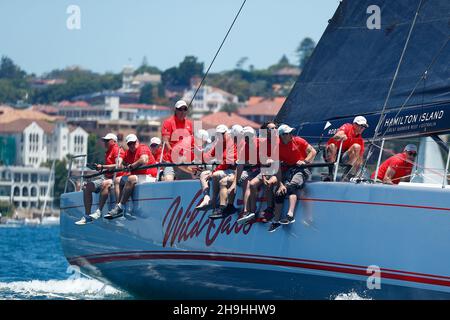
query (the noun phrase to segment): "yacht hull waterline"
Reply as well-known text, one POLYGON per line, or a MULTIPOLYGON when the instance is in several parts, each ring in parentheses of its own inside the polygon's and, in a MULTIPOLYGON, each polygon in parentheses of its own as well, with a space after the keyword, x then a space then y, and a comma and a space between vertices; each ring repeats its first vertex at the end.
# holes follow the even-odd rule
MULTIPOLYGON (((173 182, 146 183, 136 186, 126 217, 113 220, 100 219, 91 224, 81 227, 74 224, 82 215, 84 210, 81 192, 63 194, 61 198, 61 238, 63 249, 69 263, 79 267, 82 273, 124 290, 139 298, 165 299, 334 299, 338 294, 355 292, 361 297, 379 299, 450 299, 450 293, 450 196, 450 189, 333 182, 310 182, 301 193, 296 212, 296 221, 271 233, 267 232, 269 224, 257 223, 238 225, 237 213, 224 219, 210 220, 207 213, 194 210, 202 199, 198 181, 178 181, 173 182)), ((242 206, 242 196, 239 191, 235 205, 242 206)), ((264 208, 266 203, 259 201, 258 205, 264 208)))

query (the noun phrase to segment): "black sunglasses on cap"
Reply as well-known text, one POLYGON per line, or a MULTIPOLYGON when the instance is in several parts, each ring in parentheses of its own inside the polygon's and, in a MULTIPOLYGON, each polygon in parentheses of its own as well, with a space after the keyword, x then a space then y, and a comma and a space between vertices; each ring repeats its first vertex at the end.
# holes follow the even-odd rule
POLYGON ((407 151, 408 154, 415 157, 417 156, 417 153, 414 151, 407 151))
POLYGON ((187 107, 183 107, 181 108, 175 109, 179 111, 184 111, 184 112, 188 110, 188 108, 187 107))

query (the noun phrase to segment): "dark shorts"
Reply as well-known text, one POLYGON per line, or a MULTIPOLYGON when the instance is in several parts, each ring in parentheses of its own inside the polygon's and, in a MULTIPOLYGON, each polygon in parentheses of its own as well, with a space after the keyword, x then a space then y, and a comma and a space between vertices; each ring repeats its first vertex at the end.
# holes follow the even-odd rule
POLYGON ((240 186, 246 181, 250 181, 261 174, 259 169, 255 169, 253 170, 244 170, 241 175, 241 177, 237 183, 238 186, 240 186))
POLYGON ((283 182, 287 189, 289 194, 292 194, 299 190, 303 188, 305 183, 308 178, 310 174, 307 170, 296 168, 291 168, 284 172, 283 173, 283 182))

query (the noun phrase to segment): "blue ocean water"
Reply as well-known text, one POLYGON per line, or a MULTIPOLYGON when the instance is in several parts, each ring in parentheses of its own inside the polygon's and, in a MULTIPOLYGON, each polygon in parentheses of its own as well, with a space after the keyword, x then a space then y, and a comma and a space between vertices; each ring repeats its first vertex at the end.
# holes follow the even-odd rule
POLYGON ((78 273, 76 269, 70 266, 64 256, 59 237, 59 226, 16 226, 0 225, 0 299, 128 299, 132 298, 128 294, 96 280, 87 278, 78 273))

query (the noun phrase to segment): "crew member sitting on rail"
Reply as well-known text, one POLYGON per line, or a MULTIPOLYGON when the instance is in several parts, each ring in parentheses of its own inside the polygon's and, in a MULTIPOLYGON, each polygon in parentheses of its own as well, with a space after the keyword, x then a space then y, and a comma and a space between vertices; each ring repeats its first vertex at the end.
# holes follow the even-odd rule
MULTIPOLYGON (((85 210, 85 215, 80 220, 75 223, 78 225, 82 225, 93 222, 93 220, 101 217, 103 208, 108 198, 109 192, 113 184, 114 173, 105 173, 105 174, 92 181, 85 184, 83 190, 83 194, 85 210), (92 193, 100 193, 99 200, 99 206, 95 212, 91 214, 92 200, 92 193)), ((106 150, 105 155, 105 160, 104 164, 96 164, 96 170, 101 172, 105 170, 110 170, 121 167, 125 152, 117 143, 117 136, 112 133, 108 133, 106 136, 102 137, 106 150)), ((122 172, 117 172, 114 183, 116 200, 119 198, 119 184, 121 177, 124 173, 122 172)))
MULTIPOLYGON (((160 138, 156 137, 153 137, 150 142, 150 149, 154 158, 156 163, 162 163, 163 161, 163 156, 161 142, 160 138)), ((157 180, 160 181, 163 174, 163 169, 165 168, 160 168, 157 176, 157 180)))
MULTIPOLYGON (((193 132, 193 126, 191 120, 187 119, 188 106, 186 102, 182 100, 178 100, 175 105, 175 114, 164 121, 162 125, 161 134, 164 145, 164 163, 172 163, 172 149, 179 141, 188 136, 192 136, 193 132)), ((165 167, 163 181, 172 181, 175 179, 189 179, 190 177, 176 167, 165 167)))
MULTIPOLYGON (((327 142, 326 153, 326 161, 332 163, 336 162, 339 149, 342 143, 341 157, 346 152, 349 159, 348 163, 350 167, 344 171, 344 180, 348 180, 352 177, 349 173, 353 167, 354 173, 358 171, 362 163, 364 151, 364 141, 362 137, 363 132, 368 126, 366 118, 362 116, 358 116, 354 118, 353 123, 347 123, 341 126, 333 137, 327 142)), ((332 169, 330 166, 328 180, 331 180, 332 174, 332 169)))
POLYGON ((187 167, 181 166, 180 169, 184 169, 187 173, 191 174, 193 178, 199 177, 202 190, 204 197, 201 203, 195 209, 208 210, 212 208, 209 192, 209 181, 212 175, 213 166, 206 163, 210 163, 212 159, 211 154, 211 150, 213 146, 208 131, 201 129, 194 133, 194 140, 192 137, 188 137, 182 140, 179 144, 175 145, 173 149, 175 154, 179 155, 179 159, 173 162, 186 163, 197 163, 200 165, 185 166, 187 167))
POLYGON ((113 219, 123 215, 124 206, 133 192, 134 188, 137 183, 152 182, 156 181, 157 168, 138 169, 142 166, 154 165, 156 162, 148 146, 144 144, 139 143, 137 136, 133 134, 129 134, 126 138, 128 149, 125 153, 124 160, 126 167, 131 173, 127 176, 123 176, 120 185, 120 194, 118 204, 104 217, 108 219, 113 219))
MULTIPOLYGON (((211 158, 209 152, 211 148, 211 140, 209 137, 209 133, 205 130, 202 129, 195 132, 194 136, 190 136, 186 137, 173 147, 172 158, 174 164, 191 163, 200 163, 198 164, 207 163, 211 158)), ((193 165, 186 166, 179 166, 179 170, 183 171, 194 180, 199 171, 206 169, 204 165, 199 166, 193 165)), ((206 170, 211 172, 212 166, 210 166, 210 170, 206 170)), ((206 177, 207 173, 204 174, 206 177)))
MULTIPOLYGON (((253 179, 249 179, 250 182, 245 190, 243 199, 244 203, 242 216, 238 219, 238 223, 244 223, 253 219, 256 217, 256 202, 259 189, 263 184, 264 188, 264 192, 267 204, 266 209, 260 212, 257 221, 266 222, 272 219, 274 210, 273 195, 273 189, 277 183, 276 174, 271 168, 264 167, 259 170, 260 172, 253 179)), ((268 165, 278 160, 278 137, 277 126, 275 122, 271 121, 265 123, 261 126, 260 135, 257 139, 258 159, 258 164, 263 164, 268 165), (262 130, 266 130, 264 135, 262 138, 262 130)))
POLYGON ((208 203, 204 203, 198 210, 207 210, 211 207, 215 209, 209 217, 213 219, 221 218, 228 214, 233 213, 232 211, 234 207, 230 200, 234 199, 233 197, 229 197, 228 189, 234 180, 235 169, 235 165, 237 154, 236 146, 230 134, 227 126, 223 124, 216 126, 216 133, 214 145, 211 152, 211 158, 215 158, 216 162, 220 163, 212 173, 212 200, 208 203), (217 207, 217 195, 219 195, 219 207, 217 207))
POLYGON ((150 149, 154 158, 157 164, 162 162, 162 152, 161 139, 157 137, 153 137, 150 141, 150 149))
MULTIPOLYGON (((238 152, 235 176, 234 180, 229 190, 230 193, 236 193, 236 187, 240 186, 244 195, 248 186, 248 182, 254 178, 260 173, 258 157, 258 141, 255 130, 249 126, 245 126, 238 140, 238 144, 237 148, 238 152)), ((243 209, 242 216, 246 214, 245 209, 243 209)), ((235 201, 229 201, 232 203, 235 201)))
POLYGON ((276 176, 278 182, 275 193, 275 208, 273 221, 268 231, 272 232, 279 228, 281 224, 289 224, 295 221, 294 215, 297 201, 297 192, 304 187, 305 182, 308 178, 310 174, 309 170, 297 166, 299 166, 312 163, 316 155, 316 150, 305 140, 297 136, 293 136, 292 131, 295 129, 283 124, 278 129, 280 139, 279 148, 279 158, 282 163, 281 168, 276 176), (286 195, 288 195, 289 201, 289 208, 286 217, 280 221, 281 212, 284 201, 286 195))
MULTIPOLYGON (((403 150, 403 152, 390 157, 379 166, 378 175, 376 180, 386 184, 397 184, 401 181, 409 182, 412 169, 414 165, 417 154, 417 149, 416 145, 412 144, 407 144, 403 150)), ((371 178, 374 179, 376 172, 372 172, 371 178)))

